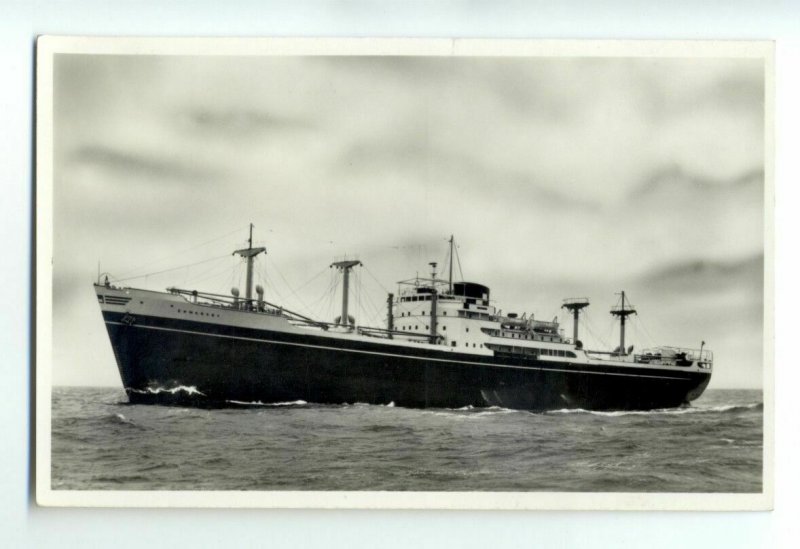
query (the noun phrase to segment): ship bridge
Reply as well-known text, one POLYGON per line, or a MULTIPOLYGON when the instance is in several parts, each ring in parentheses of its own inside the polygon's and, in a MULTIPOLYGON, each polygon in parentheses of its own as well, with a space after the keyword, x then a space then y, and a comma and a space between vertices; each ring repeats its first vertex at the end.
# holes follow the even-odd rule
POLYGON ((472 349, 485 349, 486 336, 480 329, 497 323, 495 308, 490 304, 490 288, 482 284, 464 281, 456 282, 438 278, 436 271, 437 263, 430 264, 432 270, 430 278, 416 278, 398 282, 399 287, 398 296, 391 305, 390 323, 393 329, 409 334, 418 334, 426 338, 429 342, 454 347, 466 347, 472 349))

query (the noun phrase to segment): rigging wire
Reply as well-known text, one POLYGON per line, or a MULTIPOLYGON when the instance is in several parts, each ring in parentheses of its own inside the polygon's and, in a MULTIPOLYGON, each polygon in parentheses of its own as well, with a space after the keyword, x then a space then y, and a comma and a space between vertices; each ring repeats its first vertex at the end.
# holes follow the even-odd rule
MULTIPOLYGON (((224 272, 227 272, 230 267, 227 263, 224 266, 224 270, 220 271, 218 262, 215 262, 212 266, 196 276, 188 280, 186 284, 190 284, 194 285, 200 282, 207 280, 224 272), (208 274, 214 272, 213 276, 208 274)), ((220 260, 223 258, 219 258, 220 260)))
POLYGON ((363 266, 363 267, 367 272, 372 279, 383 289, 385 293, 392 293, 387 289, 386 289, 383 285, 373 273, 364 265, 363 266))
POLYGON ((235 229, 235 230, 207 241, 182 250, 149 262, 127 271, 119 275, 126 278, 120 278, 116 280, 126 280, 144 277, 153 273, 148 273, 137 276, 128 276, 141 270, 157 264, 169 259, 172 259, 176 257, 218 241, 228 237, 243 230, 242 226, 235 229))
POLYGON ((116 283, 125 281, 145 278, 183 269, 194 266, 218 260, 224 257, 229 257, 227 253, 225 255, 191 263, 163 270, 145 274, 123 278, 115 278, 116 283))
MULTIPOLYGON (((641 318, 637 316, 637 320, 641 325, 642 328, 645 332, 651 341, 654 347, 658 346, 658 343, 656 339, 648 329, 641 318)), ((658 322, 658 318, 652 317, 648 317, 648 322, 652 321, 656 324, 655 328, 662 333, 666 331, 664 328, 662 323, 658 322)))
POLYGON ((605 348, 609 348, 608 342, 595 333, 591 328, 589 315, 589 311, 585 311, 581 318, 583 323, 583 327, 585 327, 587 332, 605 348))
POLYGON ((265 263, 258 260, 258 269, 257 271, 258 275, 264 282, 265 289, 270 290, 271 294, 274 294, 282 304, 284 306, 286 306, 288 300, 280 292, 276 283, 269 275, 265 263))
POLYGON ((268 260, 271 265, 278 274, 283 281, 286 286, 305 310, 307 313, 311 314, 310 310, 305 302, 291 286, 274 261, 268 258, 268 260))
POLYGON ((639 329, 647 340, 650 347, 657 347, 657 343, 647 328, 642 320, 637 315, 635 318, 635 322, 633 323, 638 332, 639 329))
MULTIPOLYGON (((356 289, 356 293, 357 309, 360 313, 364 313, 364 316, 367 316, 367 312, 362 306, 362 296, 363 290, 361 282, 361 270, 357 269, 355 272, 356 289)), ((344 319, 346 323, 347 319, 344 319)))
POLYGON ((299 291, 305 288, 314 281, 327 271, 330 269, 328 268, 324 268, 304 283, 299 287, 298 287, 296 291, 300 292, 299 291))
POLYGON ((338 269, 332 269, 332 274, 333 282, 330 287, 328 295, 328 314, 327 318, 334 319, 335 317, 334 309, 334 305, 336 294, 336 289, 338 285, 338 281, 340 276, 338 269))
POLYGON ((363 309, 364 314, 371 324, 379 323, 381 315, 381 309, 376 306, 370 295, 370 292, 365 290, 363 283, 363 277, 360 282, 361 286, 361 306, 363 309))
POLYGON ((367 303, 372 309, 373 313, 370 318, 374 321, 375 320, 380 321, 383 313, 383 307, 377 306, 370 296, 369 292, 365 294, 367 303))
POLYGON ((337 275, 331 268, 331 276, 328 282, 327 286, 320 297, 315 300, 311 305, 311 308, 316 310, 316 308, 322 304, 323 308, 320 317, 324 317, 325 307, 326 309, 328 304, 327 302, 323 304, 323 302, 326 298, 332 301, 330 298, 331 294, 331 291, 335 289, 337 281, 337 275))
POLYGON ((445 250, 444 259, 441 265, 444 273, 444 269, 448 269, 449 272, 449 261, 452 261, 449 243, 450 239, 448 238, 444 240, 448 243, 448 245, 445 250))
POLYGON ((464 277, 462 268, 460 260, 460 256, 458 253, 458 245, 454 245, 453 248, 454 248, 455 256, 457 260, 457 263, 461 281, 464 281, 464 277))
POLYGON ((607 324, 608 327, 606 336, 604 341, 602 342, 610 349, 616 348, 616 346, 607 344, 606 341, 612 341, 614 336, 615 328, 615 322, 612 321, 607 324))

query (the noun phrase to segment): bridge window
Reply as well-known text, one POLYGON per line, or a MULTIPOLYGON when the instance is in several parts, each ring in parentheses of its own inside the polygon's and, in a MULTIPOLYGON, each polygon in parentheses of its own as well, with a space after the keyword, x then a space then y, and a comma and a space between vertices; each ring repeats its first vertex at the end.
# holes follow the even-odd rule
POLYGON ((456 341, 452 341, 451 343, 453 348, 454 347, 455 347, 457 342, 456 341))
POLYGON ((442 326, 442 330, 445 331, 446 331, 447 327, 446 326, 442 326))
POLYGON ((443 311, 442 313, 444 317, 445 316, 447 315, 447 311, 443 311))

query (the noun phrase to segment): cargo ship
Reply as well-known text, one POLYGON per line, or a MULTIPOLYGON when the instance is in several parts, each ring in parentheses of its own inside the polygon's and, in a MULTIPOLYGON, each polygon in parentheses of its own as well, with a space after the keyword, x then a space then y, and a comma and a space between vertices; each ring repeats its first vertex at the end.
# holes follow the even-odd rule
POLYGON ((341 313, 330 322, 308 317, 265 300, 263 287, 253 284, 253 262, 266 248, 253 246, 252 225, 247 247, 234 251, 247 263, 245 294, 233 287, 229 296, 171 287, 162 292, 126 287, 99 275, 94 287, 124 388, 131 403, 216 407, 245 404, 299 402, 323 404, 364 403, 420 408, 498 407, 536 411, 563 409, 610 410, 646 410, 684 406, 704 393, 712 375, 713 355, 703 341, 699 348, 660 347, 637 352, 625 342, 627 318, 637 312, 624 293, 610 312, 620 322, 620 344, 611 350, 587 350, 579 338, 579 320, 590 300, 584 298, 566 298, 562 306, 574 321, 570 338, 555 319, 548 321, 524 314, 504 313, 492 301, 488 285, 453 279, 454 240, 451 236, 447 276, 436 272, 438 265, 431 262, 431 277, 399 281, 397 295, 387 294, 385 326, 360 326, 350 313, 349 288, 351 272, 362 264, 358 259, 342 259, 329 266, 341 272, 341 313))

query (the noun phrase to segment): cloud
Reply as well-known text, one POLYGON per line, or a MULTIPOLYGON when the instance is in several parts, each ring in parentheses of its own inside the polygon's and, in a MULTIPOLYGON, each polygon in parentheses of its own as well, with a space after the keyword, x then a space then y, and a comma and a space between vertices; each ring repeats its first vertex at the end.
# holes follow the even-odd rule
POLYGON ((716 261, 699 258, 658 268, 642 274, 636 282, 637 284, 665 294, 676 295, 688 293, 693 296, 697 294, 720 291, 733 287, 750 287, 754 290, 753 294, 759 301, 763 287, 764 254, 755 254, 751 256, 730 261, 716 261))
POLYGON ((757 192, 763 192, 764 182, 764 170, 760 167, 751 169, 731 178, 715 178, 687 173, 684 169, 674 164, 657 169, 639 186, 631 190, 627 200, 634 201, 644 199, 650 196, 659 195, 667 192, 680 195, 695 190, 703 192, 715 192, 719 193, 744 191, 749 188, 757 192))
POLYGON ((200 183, 216 180, 221 176, 214 167, 195 162, 191 164, 180 159, 143 153, 137 153, 126 150, 116 150, 112 148, 98 145, 89 145, 78 148, 71 157, 77 163, 86 165, 109 172, 123 174, 126 179, 134 178, 143 183, 162 184, 172 181, 200 183))
POLYGON ((218 110, 198 107, 179 111, 177 123, 186 133, 201 132, 212 135, 217 134, 224 139, 245 140, 258 138, 265 134, 314 129, 311 121, 293 117, 284 116, 254 109, 234 109, 218 110))

